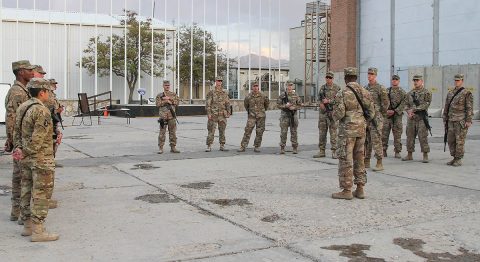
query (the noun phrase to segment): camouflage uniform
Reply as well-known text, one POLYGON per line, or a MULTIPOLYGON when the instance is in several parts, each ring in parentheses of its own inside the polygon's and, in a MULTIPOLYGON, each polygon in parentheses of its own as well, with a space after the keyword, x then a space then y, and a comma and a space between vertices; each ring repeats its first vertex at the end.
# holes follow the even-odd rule
POLYGON ((246 110, 248 114, 248 117, 243 138, 241 142, 241 148, 247 148, 253 128, 256 126, 256 135, 254 143, 254 148, 259 148, 261 145, 263 134, 265 130, 265 125, 266 115, 265 111, 268 110, 269 105, 269 101, 268 97, 264 95, 260 90, 258 93, 251 92, 244 100, 244 105, 246 110))
POLYGON ((402 124, 403 113, 407 100, 407 94, 402 88, 398 86, 399 87, 389 87, 388 92, 390 103, 389 110, 395 111, 394 115, 390 117, 386 116, 384 120, 383 133, 383 150, 387 152, 388 144, 390 133, 392 131, 394 139, 394 149, 395 153, 400 153, 402 149, 401 137, 403 130, 403 122, 402 124))
MULTIPOLYGON (((365 119, 362 108, 354 94, 347 86, 337 93, 333 114, 334 119, 339 121, 338 139, 337 148, 337 154, 339 161, 338 168, 339 182, 340 188, 347 191, 351 191, 353 184, 363 187, 367 182, 366 173, 364 163, 364 145, 366 133, 366 120, 369 121, 372 119, 365 119)), ((373 102, 368 91, 355 82, 350 82, 347 85, 356 91, 366 109, 372 114, 371 117, 374 117, 375 112, 373 102)), ((347 68, 344 75, 357 75, 356 68, 347 68)))
POLYGON ((179 103, 179 98, 175 93, 170 91, 166 91, 156 96, 156 106, 159 107, 159 116, 161 120, 166 120, 166 125, 162 128, 161 126, 158 138, 158 145, 161 150, 165 143, 167 126, 169 133, 169 141, 171 147, 175 147, 177 142, 176 131, 177 126, 176 125, 176 120, 170 111, 170 107, 175 113, 176 107, 179 103), (171 98, 170 100, 171 104, 161 98, 163 96, 167 96, 171 98))
MULTIPOLYGON (((6 119, 5 123, 6 127, 7 143, 11 148, 14 144, 13 139, 14 128, 16 120, 16 112, 19 106, 30 98, 30 95, 26 87, 20 81, 14 81, 14 83, 7 93, 5 101, 6 115, 5 119, 6 119)), ((20 161, 13 160, 12 189, 12 195, 11 199, 12 205, 11 220, 15 220, 18 218, 20 210, 21 182, 21 166, 20 161)), ((33 65, 30 65, 29 61, 24 60, 12 63, 12 69, 15 70, 20 68, 33 69, 33 65)))
POLYGON ((219 135, 219 141, 222 146, 226 143, 225 132, 226 127, 227 123, 227 118, 231 115, 230 108, 230 101, 227 92, 223 90, 213 90, 209 91, 206 97, 206 107, 207 115, 211 117, 207 123, 208 135, 206 141, 207 146, 209 146, 213 143, 215 131, 218 123, 219 135))
POLYGON ((298 123, 298 116, 297 112, 301 105, 301 101, 298 95, 293 91, 287 94, 287 92, 282 93, 277 100, 277 108, 281 109, 280 124, 281 131, 280 136, 280 145, 283 149, 286 145, 288 129, 290 126, 291 140, 292 146, 295 150, 298 146, 298 137, 297 133, 298 123), (293 105, 294 108, 293 111, 289 110, 284 102, 286 97, 288 102, 293 105), (293 114, 293 120, 289 117, 293 114))
POLYGON ((367 127, 366 144, 366 159, 370 159, 373 147, 375 154, 376 159, 382 159, 383 157, 382 135, 383 127, 383 121, 386 116, 388 106, 389 106, 388 94, 386 88, 382 85, 376 83, 372 85, 368 84, 365 88, 370 92, 375 108, 375 115, 376 129, 372 122, 369 123, 367 127))
MULTIPOLYGON (((465 140, 468 130, 464 123, 472 122, 473 112, 473 96, 471 92, 466 89, 464 89, 453 98, 454 94, 461 88, 457 87, 454 89, 449 91, 445 103, 445 107, 443 113, 444 122, 447 121, 448 128, 447 137, 448 144, 451 156, 458 161, 462 159, 464 155, 464 148, 465 140), (450 109, 448 107, 450 103, 450 109)), ((457 74, 454 79, 463 80, 463 74, 457 74)))
MULTIPOLYGON (((326 110, 320 108, 319 111, 318 127, 319 129, 319 148, 321 152, 325 151, 327 140, 327 130, 330 134, 330 138, 331 150, 334 151, 336 150, 338 122, 331 120, 327 114, 326 110)), ((334 83, 331 87, 325 84, 320 88, 319 95, 319 102, 322 103, 322 101, 320 101, 320 97, 323 96, 327 99, 332 101, 331 104, 333 105, 336 94, 340 91, 340 87, 334 83)))
POLYGON ((406 132, 407 138, 407 152, 415 152, 415 139, 417 135, 420 142, 421 152, 426 153, 430 152, 428 141, 428 130, 421 116, 414 112, 423 111, 428 112, 428 109, 432 100, 432 94, 429 90, 422 86, 422 87, 413 89, 407 93, 407 98, 406 111, 411 110, 415 113, 412 118, 408 118, 407 123, 407 128, 406 132), (413 97, 416 97, 420 105, 415 105, 413 97))

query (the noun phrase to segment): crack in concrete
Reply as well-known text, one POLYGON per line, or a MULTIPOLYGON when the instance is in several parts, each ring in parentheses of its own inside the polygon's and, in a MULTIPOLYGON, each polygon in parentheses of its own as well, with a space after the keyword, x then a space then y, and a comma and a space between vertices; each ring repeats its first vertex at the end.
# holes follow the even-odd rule
POLYGON ((71 148, 75 151, 80 153, 90 158, 96 158, 94 157, 93 156, 86 153, 82 151, 67 143, 63 142, 62 144, 63 144, 71 148))
POLYGON ((188 261, 192 261, 206 259, 222 257, 240 254, 250 253, 260 251, 267 250, 272 248, 276 248, 276 246, 270 246, 266 247, 258 248, 239 250, 241 251, 235 251, 217 254, 212 255, 208 256, 204 256, 192 258, 177 260, 169 260, 165 262, 173 262, 188 261))

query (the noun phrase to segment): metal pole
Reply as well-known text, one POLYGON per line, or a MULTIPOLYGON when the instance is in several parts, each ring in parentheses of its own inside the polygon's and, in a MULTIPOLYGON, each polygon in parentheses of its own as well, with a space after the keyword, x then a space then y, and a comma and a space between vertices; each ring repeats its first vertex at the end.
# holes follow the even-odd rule
MULTIPOLYGON (((215 3, 215 38, 219 37, 218 36, 218 0, 216 0, 215 3)), ((215 40, 215 77, 217 77, 218 73, 218 42, 217 44, 218 38, 216 42, 215 40)))
POLYGON ((279 40, 279 53, 278 59, 279 57, 278 64, 278 84, 279 82, 278 89, 278 94, 280 97, 281 89, 281 39, 282 41, 281 32, 281 23, 280 25, 281 19, 281 0, 278 0, 278 22, 279 40))
MULTIPOLYGON (((64 0, 64 31, 65 39, 64 63, 64 84, 63 82, 64 88, 64 99, 67 99, 69 91, 68 71, 69 52, 68 47, 68 34, 66 20, 66 15, 67 5, 66 0, 64 0)), ((1 51, 1 47, 0 49, 1 51)))
POLYGON ((391 30, 390 39, 391 37, 390 50, 390 64, 391 62, 390 71, 390 80, 394 73, 395 61, 395 0, 391 0, 390 3, 391 30))
POLYGON ((227 74, 226 79, 227 77, 226 85, 227 93, 229 93, 229 84, 230 70, 229 66, 230 62, 229 45, 229 41, 230 33, 229 35, 230 27, 230 0, 227 0, 227 48, 226 52, 227 60, 227 74))
POLYGON ((80 84, 79 88, 79 92, 82 93, 83 93, 83 83, 82 70, 83 66, 82 47, 82 40, 83 36, 82 32, 83 14, 83 0, 80 0, 80 22, 79 31, 80 29, 79 35, 80 35, 79 39, 80 43, 79 54, 80 59, 79 74, 79 84, 80 84))
POLYGON ((125 19, 124 26, 124 76, 125 74, 124 81, 124 100, 127 105, 130 102, 128 98, 127 81, 127 44, 128 40, 127 33, 127 20, 128 22, 127 15, 127 0, 124 0, 124 15, 125 19))
MULTIPOLYGON (((317 66, 315 80, 316 80, 315 87, 314 91, 318 90, 320 85, 320 6, 321 2, 319 0, 317 1, 317 5, 316 12, 317 10, 316 19, 316 23, 315 23, 317 31, 316 40, 316 66, 317 66)), ((308 94, 305 94, 305 101, 307 101, 307 96, 306 95, 308 94)), ((311 100, 309 99, 308 99, 309 102, 311 100)))
POLYGON ((204 0, 203 3, 203 60, 202 77, 203 95, 202 97, 205 101, 206 97, 206 85, 205 87, 206 81, 206 0, 204 0))
MULTIPOLYGON (((3 50, 3 18, 2 14, 3 6, 3 0, 0 0, 0 50, 3 50)), ((3 51, 1 51, 0 54, 0 63, 3 63, 3 51)), ((3 69, 4 68, 0 69, 0 80, 3 80, 3 69)))
MULTIPOLYGON (((113 25, 111 22, 110 27, 110 44, 109 49, 110 47, 109 53, 110 51, 109 68, 109 90, 112 91, 113 89, 113 69, 112 71, 113 63, 113 25)), ((113 17, 113 0, 110 0, 110 16, 113 17)))
MULTIPOLYGON (((155 4, 155 0, 152 0, 152 4, 151 21, 151 58, 151 68, 150 66, 151 72, 151 81, 150 90, 151 96, 149 97, 155 97, 154 90, 154 29, 153 22, 154 24, 155 4)), ((166 63, 166 61, 163 62, 166 63)))
POLYGON ((252 92, 251 91, 251 30, 252 26, 251 7, 251 0, 249 0, 249 39, 248 43, 249 41, 248 47, 249 45, 248 63, 248 93, 252 92))
POLYGON ((238 29, 238 33, 237 52, 237 99, 240 99, 241 95, 241 88, 242 90, 240 75, 241 77, 240 70, 240 50, 241 32, 241 28, 240 24, 241 20, 240 21, 241 13, 241 0, 238 0, 238 25, 239 25, 238 29))
POLYGON ((98 27, 97 23, 98 9, 98 0, 96 0, 95 3, 95 20, 94 18, 95 26, 95 72, 94 77, 95 75, 94 90, 95 88, 94 93, 96 96, 98 93, 98 27))
POLYGON ((49 0, 48 3, 49 16, 48 21, 48 66, 49 76, 51 76, 52 67, 51 66, 51 33, 52 29, 51 24, 51 11, 50 13, 51 7, 51 1, 49 0))
MULTIPOLYGON (((167 74, 166 76, 167 70, 167 32, 167 28, 166 26, 168 22, 167 21, 167 0, 165 0, 164 5, 164 15, 165 19, 164 38, 164 72, 163 76, 164 80, 167 79, 167 74)), ((152 41, 152 49, 153 47, 153 39, 152 41)), ((152 65, 153 63, 153 58, 152 60, 152 65)), ((152 27, 153 29, 153 26, 152 27)))
MULTIPOLYGON (((180 85, 180 45, 180 33, 178 30, 179 27, 177 26, 177 80, 178 85, 177 90, 177 94, 179 97, 181 92, 180 85)), ((177 17, 178 23, 177 23, 179 26, 180 20, 180 4, 181 3, 177 2, 177 17)))
MULTIPOLYGON (((36 57, 36 46, 37 48, 36 41, 36 0, 33 0, 33 47, 32 45, 33 53, 33 59, 35 62, 35 64, 37 60, 36 57)), ((50 72, 50 67, 49 70, 50 72)))
MULTIPOLYGON (((140 18, 141 14, 141 0, 138 1, 139 7, 139 13, 137 17, 138 21, 138 43, 138 82, 137 88, 141 88, 141 22, 140 18)), ((139 99, 140 98, 140 94, 138 94, 139 99)))
POLYGON ((18 20, 19 14, 19 0, 17 0, 16 3, 16 32, 15 30, 16 36, 16 59, 18 62, 19 58, 19 18, 18 20))
POLYGON ((271 66, 272 48, 272 29, 273 31, 272 24, 272 1, 270 0, 269 3, 269 57, 268 61, 269 65, 268 74, 268 96, 270 100, 271 98, 271 66))
POLYGON ((194 26, 193 22, 194 8, 194 0, 191 0, 191 26, 190 45, 190 93, 189 97, 190 101, 193 99, 193 42, 194 26))
POLYGON ((258 68, 259 72, 258 71, 259 82, 259 86, 261 92, 262 84, 262 78, 261 80, 262 74, 262 40, 261 42, 262 34, 262 2, 261 0, 257 0, 259 1, 259 64, 258 68))
POLYGON ((440 6, 440 1, 438 0, 434 0, 433 3, 433 59, 432 64, 435 66, 439 65, 439 15, 440 9, 439 4, 440 6))

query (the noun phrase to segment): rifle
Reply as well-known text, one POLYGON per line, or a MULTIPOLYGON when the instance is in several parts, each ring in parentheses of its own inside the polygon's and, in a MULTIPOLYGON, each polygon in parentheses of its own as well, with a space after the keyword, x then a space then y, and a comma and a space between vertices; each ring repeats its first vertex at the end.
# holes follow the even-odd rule
POLYGON ((58 137, 57 127, 59 123, 61 127, 63 131, 64 130, 63 121, 60 113, 57 113, 53 107, 51 110, 51 114, 53 125, 53 131, 54 133, 52 138, 53 138, 55 142, 54 145, 54 156, 55 158, 56 154, 58 148, 58 144, 56 142, 56 141, 58 137))
MULTIPOLYGON (((422 119, 431 136, 432 136, 431 127, 429 123, 428 116, 428 114, 426 110, 418 110, 420 111, 415 111, 415 115, 416 114, 423 118, 422 119)), ((412 92, 411 97, 412 95, 413 103, 416 105, 414 106, 419 106, 420 104, 420 102, 419 102, 415 92, 412 92)))
POLYGON ((333 121, 333 117, 332 115, 333 109, 333 105, 330 104, 332 103, 325 104, 322 102, 325 98, 326 100, 326 93, 325 86, 319 94, 319 98, 321 102, 325 107, 325 111, 329 119, 333 121))
MULTIPOLYGON (((388 110, 394 110, 401 104, 401 100, 397 105, 398 106, 393 107, 391 96, 391 93, 392 87, 389 88, 388 96, 390 104, 388 110)), ((395 111, 394 114, 391 116, 386 117, 389 119, 392 118, 393 122, 395 122, 395 111)))
POLYGON ((448 116, 451 104, 452 104, 453 100, 464 88, 465 87, 461 87, 460 89, 456 91, 456 92, 452 97, 448 104, 447 108, 446 109, 446 118, 444 122, 445 122, 444 129, 444 153, 446 150, 446 146, 448 138, 448 116))
MULTIPOLYGON (((291 127, 293 127, 295 125, 294 114, 295 112, 287 108, 284 108, 283 111, 286 112, 290 120, 291 127)), ((285 90, 284 95, 285 95, 282 99, 282 103, 286 105, 287 104, 289 103, 288 96, 287 92, 285 90)))
MULTIPOLYGON (((175 120, 176 120, 177 124, 179 124, 176 113, 171 104, 167 103, 166 108, 167 106, 167 108, 170 112, 175 120)), ((161 99, 166 96, 165 92, 164 91, 161 97, 160 97, 161 99)), ((161 124, 162 128, 164 127, 161 124)))

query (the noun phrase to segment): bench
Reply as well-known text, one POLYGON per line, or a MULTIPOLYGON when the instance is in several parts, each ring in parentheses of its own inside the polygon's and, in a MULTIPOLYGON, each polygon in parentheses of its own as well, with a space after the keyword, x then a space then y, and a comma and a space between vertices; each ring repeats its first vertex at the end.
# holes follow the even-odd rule
POLYGON ((130 120, 131 116, 130 113, 130 109, 126 108, 112 109, 112 105, 111 90, 103 93, 88 97, 86 93, 78 93, 78 111, 77 115, 74 115, 73 118, 72 126, 87 125, 92 126, 92 116, 97 116, 97 122, 100 126, 100 116, 107 112, 125 112, 125 117, 127 120, 127 124, 130 124, 130 120), (81 117, 80 123, 76 125, 74 124, 77 117, 81 117), (90 120, 90 124, 86 124, 84 120, 87 116, 90 120))

